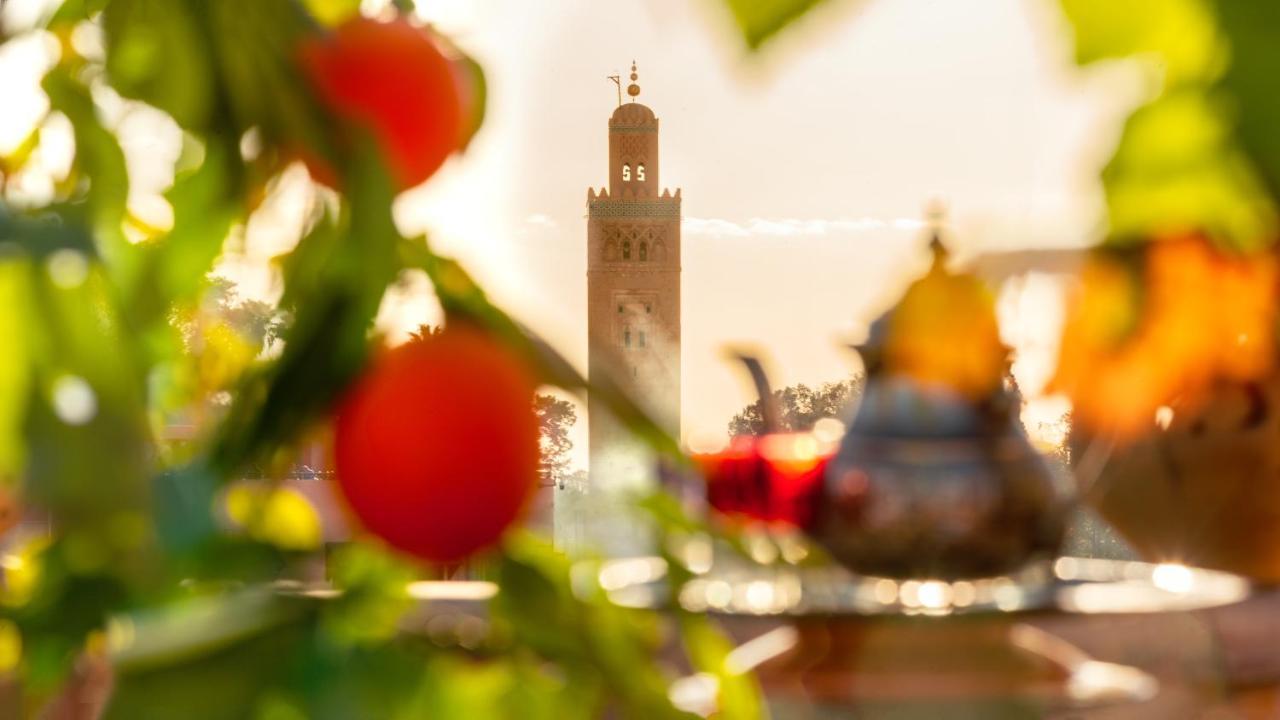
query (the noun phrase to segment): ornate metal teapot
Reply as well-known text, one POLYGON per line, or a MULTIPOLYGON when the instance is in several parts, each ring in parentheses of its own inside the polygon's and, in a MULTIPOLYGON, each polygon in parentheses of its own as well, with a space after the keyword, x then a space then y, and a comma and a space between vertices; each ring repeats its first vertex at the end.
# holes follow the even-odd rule
POLYGON ((1007 575, 1056 554, 1062 538, 1070 496, 1067 477, 1053 471, 1026 438, 1018 419, 1020 396, 1008 375, 1007 349, 999 343, 991 302, 968 305, 956 294, 981 290, 975 278, 946 271, 946 252, 934 230, 934 265, 926 276, 915 282, 898 304, 873 324, 868 342, 857 347, 866 368, 865 392, 836 454, 827 467, 809 533, 840 562, 859 574, 900 578, 958 579, 1007 575), (930 317, 959 311, 965 318, 930 317), (920 299, 920 293, 941 293, 942 297, 920 299), (974 332, 953 326, 956 319, 974 332))

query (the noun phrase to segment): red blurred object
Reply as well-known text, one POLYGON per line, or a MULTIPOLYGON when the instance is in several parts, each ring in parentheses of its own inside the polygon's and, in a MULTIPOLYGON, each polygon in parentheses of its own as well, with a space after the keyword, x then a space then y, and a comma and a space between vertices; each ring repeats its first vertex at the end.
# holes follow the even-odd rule
MULTIPOLYGON (((343 24, 327 36, 307 39, 299 48, 301 66, 323 103, 336 114, 371 131, 378 142, 400 190, 413 187, 427 180, 466 139, 466 112, 459 74, 429 31, 402 19, 386 22, 360 17, 343 24)), ((302 158, 317 181, 333 185, 337 174, 320 157, 302 150, 302 158)))
POLYGON ((733 438, 728 448, 722 452, 693 455, 706 478, 708 503, 720 513, 759 522, 782 524, 804 529, 811 525, 825 470, 835 448, 809 433, 772 433, 758 436, 743 435, 733 438))
POLYGON ((531 403, 537 382, 522 360, 505 346, 480 330, 451 325, 445 332, 392 349, 374 363, 339 406, 335 426, 336 477, 349 506, 364 527, 397 548, 433 563, 454 563, 497 543, 504 531, 520 517, 537 484, 539 430, 531 403))

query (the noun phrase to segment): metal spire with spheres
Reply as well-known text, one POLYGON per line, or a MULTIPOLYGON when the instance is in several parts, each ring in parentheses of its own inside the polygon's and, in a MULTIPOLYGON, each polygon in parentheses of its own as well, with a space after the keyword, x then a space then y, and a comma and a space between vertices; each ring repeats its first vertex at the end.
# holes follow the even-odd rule
POLYGON ((630 80, 632 81, 627 88, 627 93, 630 97, 632 102, 635 102, 636 97, 640 94, 640 87, 637 83, 638 79, 638 75, 636 62, 634 60, 631 67, 630 80))

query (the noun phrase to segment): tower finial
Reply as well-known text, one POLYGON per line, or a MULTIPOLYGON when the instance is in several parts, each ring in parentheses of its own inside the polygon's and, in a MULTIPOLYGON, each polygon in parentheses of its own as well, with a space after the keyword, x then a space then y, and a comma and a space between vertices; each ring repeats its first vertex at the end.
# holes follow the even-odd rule
POLYGON ((630 78, 632 82, 628 85, 627 92, 633 103, 640 92, 640 87, 637 83, 638 79, 638 75, 636 62, 633 60, 631 68, 630 78))

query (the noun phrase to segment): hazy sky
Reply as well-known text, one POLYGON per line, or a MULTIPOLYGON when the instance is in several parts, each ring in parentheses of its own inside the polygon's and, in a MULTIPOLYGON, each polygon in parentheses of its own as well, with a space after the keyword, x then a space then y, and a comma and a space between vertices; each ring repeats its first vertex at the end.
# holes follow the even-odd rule
MULTIPOLYGON (((918 220, 930 198, 944 199, 951 211, 954 250, 962 257, 1004 249, 1085 244, 1101 222, 1101 195, 1095 177, 1114 140, 1123 114, 1137 96, 1132 76, 1120 69, 1082 74, 1070 62, 1069 33, 1054 0, 830 0, 758 58, 746 56, 717 0, 418 0, 423 12, 484 64, 490 89, 488 120, 467 154, 450 162, 434 180, 400 198, 396 214, 405 231, 428 230, 438 248, 459 256, 510 311, 546 335, 582 368, 586 357, 586 188, 607 184, 607 119, 616 105, 615 87, 605 78, 639 62, 641 98, 661 119, 662 185, 683 188, 683 397, 685 438, 722 434, 731 415, 752 399, 739 372, 722 360, 725 345, 753 345, 766 351, 777 385, 838 380, 859 367, 841 343, 857 337, 926 261, 918 220)), ((1001 301, 1003 328, 1024 355, 1018 371, 1035 386, 1048 370, 1058 309, 1054 287, 1034 280, 1001 301)), ((264 259, 288 244, 290 226, 267 212, 234 247, 243 254, 223 266, 255 295, 273 292, 264 259)), ((39 73, 40 53, 27 49, 0 56, 0 97, 16 98, 0 120, 0 150, 23 124, 20 99, 34 92, 18 75, 39 73)), ((424 282, 388 300, 383 321, 402 332, 437 316, 424 282)), ((144 155, 163 143, 164 132, 143 132, 134 140, 144 155)), ((1039 415, 1053 417, 1063 407, 1044 403, 1039 415)), ((280 215, 288 216, 290 192, 283 193, 280 215)))
MULTIPOLYGON (((662 185, 683 188, 683 348, 684 436, 723 435, 728 418, 751 399, 741 375, 721 359, 726 344, 750 344, 766 350, 777 384, 835 380, 858 367, 840 342, 859 335, 926 260, 917 220, 930 198, 943 198, 951 209, 956 253, 963 256, 1001 249, 1085 244, 1101 220, 1101 193, 1094 178, 1116 135, 1123 112, 1136 98, 1129 76, 1118 72, 1081 74, 1071 62, 1068 29, 1053 0, 880 0, 834 3, 817 11, 761 58, 746 57, 715 0, 505 2, 475 0, 421 4, 484 63, 492 87, 489 120, 472 150, 427 187, 404 198, 402 219, 407 226, 434 228, 438 242, 468 261, 506 304, 583 364, 586 354, 585 191, 607 183, 607 120, 617 101, 608 76, 639 62, 641 97, 661 118, 662 185)), ((1023 347, 1025 373, 1035 386, 1047 371, 1057 312, 1053 289, 1034 281, 1001 305, 1009 336, 1023 347)), ((1040 414, 1054 415, 1063 408, 1051 403, 1040 414)))

